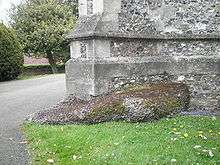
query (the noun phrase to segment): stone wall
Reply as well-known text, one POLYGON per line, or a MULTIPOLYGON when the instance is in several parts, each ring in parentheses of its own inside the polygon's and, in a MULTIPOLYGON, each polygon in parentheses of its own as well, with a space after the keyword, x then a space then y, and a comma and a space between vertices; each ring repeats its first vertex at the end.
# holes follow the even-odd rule
POLYGON ((141 40, 135 39, 131 40, 131 39, 126 40, 122 39, 116 39, 111 41, 111 56, 114 57, 126 57, 147 56, 198 56, 204 56, 208 57, 213 56, 217 56, 220 51, 220 45, 218 40, 214 41, 212 40, 206 41, 196 40, 198 41, 188 40, 154 40, 156 41, 148 40, 141 40))
POLYGON ((130 84, 169 82, 183 82, 189 86, 191 93, 191 108, 214 110, 218 110, 220 105, 220 22, 220 3, 216 0, 81 0, 80 17, 75 29, 68 37, 72 40, 71 44, 71 60, 66 64, 67 90, 68 94, 72 94, 82 99, 87 100, 94 96, 109 92, 130 84))
POLYGON ((220 107, 220 75, 206 75, 208 74, 200 75, 194 75, 190 74, 186 75, 171 75, 164 73, 165 74, 157 75, 152 75, 136 77, 129 78, 121 77, 114 78, 112 81, 111 88, 116 90, 117 89, 123 88, 131 85, 138 84, 151 84, 165 82, 178 82, 178 78, 183 78, 183 83, 187 84, 191 92, 191 106, 189 106, 193 109, 196 108, 202 110, 206 109, 213 110, 218 110, 220 107))
POLYGON ((162 34, 187 35, 202 35, 219 34, 220 30, 220 17, 219 8, 220 3, 216 0, 144 0, 122 0, 122 7, 121 11, 119 15, 119 31, 123 33, 131 32, 138 33, 150 34, 155 33, 155 35, 162 34))
POLYGON ((217 0, 111 0, 113 1, 105 0, 80 0, 83 1, 87 1, 85 5, 88 11, 82 10, 81 15, 84 17, 81 17, 73 33, 69 37, 71 38, 91 36, 106 36, 135 38, 170 38, 220 38, 220 2, 217 0), (96 4, 91 7, 91 2, 96 4), (89 14, 85 17, 85 13, 89 14))

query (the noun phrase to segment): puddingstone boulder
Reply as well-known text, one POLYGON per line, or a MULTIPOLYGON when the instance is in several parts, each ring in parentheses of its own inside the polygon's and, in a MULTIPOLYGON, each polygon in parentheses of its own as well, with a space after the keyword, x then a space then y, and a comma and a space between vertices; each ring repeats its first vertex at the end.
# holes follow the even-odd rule
POLYGON ((162 84, 140 85, 129 86, 120 90, 104 95, 94 98, 88 101, 84 101, 72 96, 59 103, 55 106, 45 111, 34 114, 29 120, 43 124, 45 123, 50 124, 66 124, 71 123, 78 124, 80 123, 91 124, 109 121, 114 121, 123 120, 133 122, 140 122, 156 120, 166 117, 172 116, 188 109, 190 98, 189 91, 186 85, 177 83, 160 83, 162 84))

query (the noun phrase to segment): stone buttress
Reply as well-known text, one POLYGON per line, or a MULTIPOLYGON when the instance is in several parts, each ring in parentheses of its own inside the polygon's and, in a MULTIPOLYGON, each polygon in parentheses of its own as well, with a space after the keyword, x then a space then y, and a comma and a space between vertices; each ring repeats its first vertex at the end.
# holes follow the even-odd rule
POLYGON ((97 96, 110 91, 130 84, 141 83, 156 83, 164 81, 169 81, 174 82, 181 81, 189 86, 191 93, 191 108, 199 108, 213 110, 219 109, 220 105, 220 19, 220 3, 216 0, 178 0, 180 1, 172 0, 79 0, 79 18, 75 30, 67 37, 71 39, 71 60, 67 61, 66 68, 67 93, 88 101, 93 96, 97 96))

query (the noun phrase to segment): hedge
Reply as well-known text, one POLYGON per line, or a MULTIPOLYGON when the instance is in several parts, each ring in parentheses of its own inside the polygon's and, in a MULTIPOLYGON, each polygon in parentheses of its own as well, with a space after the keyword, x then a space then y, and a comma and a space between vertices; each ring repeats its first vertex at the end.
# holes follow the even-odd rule
MULTIPOLYGON (((52 74, 52 70, 50 65, 49 64, 47 65, 24 65, 23 70, 23 75, 37 75, 48 74, 52 74)), ((57 65, 58 71, 60 73, 65 73, 65 64, 59 64, 61 65, 57 65)))
POLYGON ((22 50, 18 40, 15 34, 12 29, 7 28, 4 24, 0 23, 0 81, 4 81, 11 80, 17 78, 22 71, 23 61, 24 61, 22 53, 22 50))

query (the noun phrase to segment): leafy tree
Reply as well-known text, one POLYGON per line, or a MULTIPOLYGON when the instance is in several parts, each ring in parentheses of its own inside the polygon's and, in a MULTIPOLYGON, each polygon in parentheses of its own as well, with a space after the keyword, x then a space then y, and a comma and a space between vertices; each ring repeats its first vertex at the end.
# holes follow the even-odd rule
POLYGON ((24 53, 29 55, 40 56, 46 57, 48 59, 52 69, 53 73, 57 73, 57 68, 56 66, 57 62, 61 61, 65 62, 65 60, 69 54, 69 49, 68 42, 65 37, 66 34, 70 32, 73 28, 75 23, 75 17, 71 5, 63 1, 57 0, 27 0, 19 5, 13 7, 10 13, 11 21, 11 26, 15 29, 22 44, 24 53))
POLYGON ((0 81, 10 80, 14 79, 21 73, 23 64, 23 59, 22 50, 18 40, 13 30, 8 28, 4 25, 1 22, 0 25, 0 81))
POLYGON ((60 0, 61 2, 66 4, 70 6, 71 6, 72 12, 73 14, 77 19, 78 15, 78 0, 60 0))

